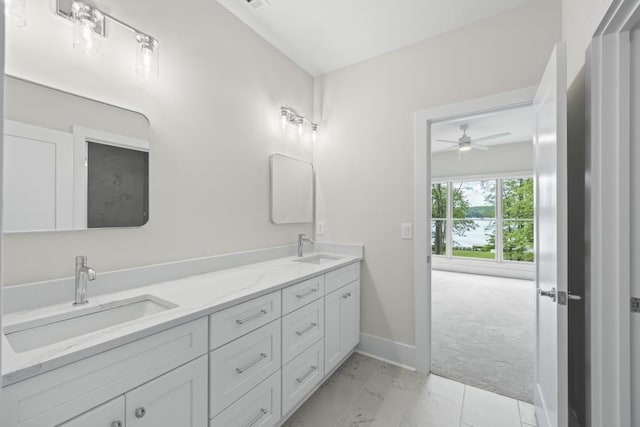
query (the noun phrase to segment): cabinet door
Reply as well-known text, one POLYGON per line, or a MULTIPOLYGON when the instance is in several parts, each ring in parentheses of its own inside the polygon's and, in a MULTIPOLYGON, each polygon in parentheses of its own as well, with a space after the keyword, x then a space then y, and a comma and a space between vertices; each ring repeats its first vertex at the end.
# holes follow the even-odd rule
POLYGON ((208 394, 207 356, 205 355, 150 382, 126 394, 126 427, 206 427, 208 420, 207 404, 208 394))
POLYGON ((340 294, 340 349, 342 358, 357 345, 359 341, 360 319, 360 308, 359 285, 359 280, 344 287, 337 292, 340 294))
POLYGON ((125 398, 121 396, 89 411, 58 426, 61 427, 85 427, 89 426, 94 427, 124 427, 125 411, 125 398))
POLYGON ((342 358, 340 348, 341 335, 340 332, 340 318, 342 293, 340 289, 329 294, 325 298, 325 375, 332 371, 337 365, 342 358))

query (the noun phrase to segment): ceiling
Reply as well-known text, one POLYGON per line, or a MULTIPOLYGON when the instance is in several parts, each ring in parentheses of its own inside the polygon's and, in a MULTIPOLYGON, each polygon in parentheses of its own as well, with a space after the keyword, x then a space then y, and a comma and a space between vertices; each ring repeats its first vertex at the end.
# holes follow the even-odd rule
POLYGON ((438 142, 439 139, 456 141, 463 134, 459 127, 464 124, 470 126, 466 133, 473 139, 501 133, 510 132, 511 135, 484 142, 481 145, 488 147, 520 142, 532 142, 534 127, 534 119, 533 108, 529 106, 505 110, 468 117, 453 119, 432 125, 431 131, 432 153, 442 152, 457 146, 455 144, 438 142))
POLYGON ((527 3, 532 0, 341 0, 254 0, 266 5, 256 9, 249 4, 249 0, 217 0, 246 24, 308 72, 314 76, 332 71, 460 27, 465 26, 527 3))

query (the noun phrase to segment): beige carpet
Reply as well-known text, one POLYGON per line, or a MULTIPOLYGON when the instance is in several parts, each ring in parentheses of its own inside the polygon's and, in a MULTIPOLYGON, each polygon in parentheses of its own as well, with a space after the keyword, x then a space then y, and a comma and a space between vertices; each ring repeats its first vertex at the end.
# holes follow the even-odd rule
POLYGON ((533 402, 535 284, 531 281, 437 271, 433 271, 432 292, 432 371, 436 374, 460 382, 527 402, 533 402))

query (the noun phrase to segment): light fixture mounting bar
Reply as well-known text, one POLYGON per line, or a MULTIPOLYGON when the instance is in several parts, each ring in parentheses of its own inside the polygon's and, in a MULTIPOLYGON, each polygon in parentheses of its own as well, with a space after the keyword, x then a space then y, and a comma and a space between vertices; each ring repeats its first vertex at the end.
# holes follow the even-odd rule
MULTIPOLYGON (((60 16, 73 22, 75 22, 72 9, 74 0, 56 0, 56 13, 60 16)), ((107 30, 106 19, 96 23, 95 28, 94 26, 92 31, 103 37, 107 37, 107 30)), ((109 16, 103 13, 105 17, 109 16)), ((95 6, 88 4, 92 7, 95 6)))
MULTIPOLYGON (((101 25, 97 25, 94 29, 95 32, 103 37, 107 37, 107 21, 110 21, 138 35, 142 35, 151 38, 157 42, 157 39, 129 24, 115 17, 114 16, 99 9, 91 3, 83 1, 83 2, 100 11, 105 18, 105 19, 101 25)), ((57 14, 60 16, 73 21, 73 16, 72 7, 75 0, 57 0, 57 14)))
POLYGON ((306 122, 310 124, 312 128, 312 130, 317 131, 318 124, 297 113, 294 109, 287 107, 283 106, 280 107, 281 115, 287 119, 290 123, 306 122))

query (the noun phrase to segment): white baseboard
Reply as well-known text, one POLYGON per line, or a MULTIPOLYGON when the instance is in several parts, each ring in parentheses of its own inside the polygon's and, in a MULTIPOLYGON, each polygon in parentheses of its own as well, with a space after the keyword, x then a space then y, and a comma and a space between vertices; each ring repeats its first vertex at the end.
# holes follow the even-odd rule
POLYGON ((358 353, 375 358, 379 360, 399 366, 406 369, 415 370, 415 360, 416 350, 415 346, 411 346, 406 344, 371 335, 364 333, 360 333, 360 342, 356 350, 358 353))

